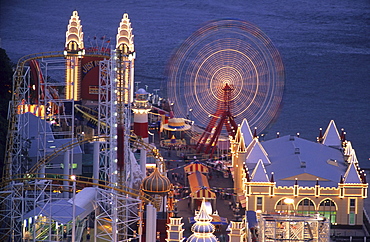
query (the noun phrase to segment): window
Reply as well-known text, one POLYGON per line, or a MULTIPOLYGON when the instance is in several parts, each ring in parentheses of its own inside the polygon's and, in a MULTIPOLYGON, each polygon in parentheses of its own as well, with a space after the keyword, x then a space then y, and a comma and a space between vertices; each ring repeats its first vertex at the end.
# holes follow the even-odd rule
POLYGON ((256 210, 261 210, 262 212, 263 206, 263 197, 257 197, 256 200, 256 210))
POLYGON ((351 211, 349 215, 349 225, 355 225, 355 213, 351 211))
POLYGON ((356 223, 356 199, 349 199, 349 224, 351 225, 355 225, 356 223))
POLYGON ((276 203, 275 208, 275 212, 280 213, 288 213, 288 210, 290 210, 290 212, 294 212, 294 204, 289 204, 289 205, 284 202, 284 200, 287 198, 283 198, 281 199, 276 203))
POLYGON ((350 199, 350 205, 351 209, 353 207, 355 207, 355 199, 350 199))
POLYGON ((322 201, 321 202, 319 206, 319 211, 320 215, 324 216, 325 217, 330 220, 331 223, 336 223, 336 206, 334 202, 330 199, 326 199, 322 201))
POLYGON ((308 215, 316 213, 315 209, 315 205, 314 205, 313 201, 307 198, 302 200, 301 200, 298 205, 297 209, 297 213, 305 215, 308 215))

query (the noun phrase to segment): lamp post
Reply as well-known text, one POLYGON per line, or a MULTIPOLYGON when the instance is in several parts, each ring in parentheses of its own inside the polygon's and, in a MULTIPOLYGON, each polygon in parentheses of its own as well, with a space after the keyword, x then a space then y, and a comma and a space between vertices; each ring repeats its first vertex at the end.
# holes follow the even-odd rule
POLYGON ((286 198, 285 200, 284 198, 284 203, 288 205, 288 214, 290 218, 290 207, 293 203, 294 205, 294 200, 290 198, 286 198))
POLYGON ((76 177, 75 175, 71 175, 71 180, 73 180, 73 197, 72 214, 72 242, 75 242, 75 230, 76 224, 75 226, 76 221, 75 214, 76 213, 75 210, 75 202, 76 186, 76 177))

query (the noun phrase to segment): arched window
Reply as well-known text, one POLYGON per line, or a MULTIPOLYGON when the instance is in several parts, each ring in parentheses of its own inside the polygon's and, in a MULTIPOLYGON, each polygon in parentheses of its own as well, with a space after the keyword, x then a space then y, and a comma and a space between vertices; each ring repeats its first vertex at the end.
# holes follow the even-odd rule
POLYGON ((288 210, 290 210, 290 212, 294 212, 294 203, 290 204, 288 204, 285 202, 286 198, 283 198, 279 200, 275 205, 275 212, 280 213, 288 213, 288 210))
POLYGON ((76 42, 74 41, 70 41, 68 44, 68 49, 71 51, 77 51, 78 50, 78 46, 76 42))
POLYGON ((330 220, 331 223, 336 223, 336 212, 337 214, 336 206, 335 202, 330 199, 324 199, 324 200, 320 202, 319 209, 319 211, 318 212, 323 216, 330 220))
POLYGON ((315 206, 312 200, 306 198, 302 200, 298 203, 297 209, 297 213, 300 214, 307 215, 314 214, 316 213, 315 206))

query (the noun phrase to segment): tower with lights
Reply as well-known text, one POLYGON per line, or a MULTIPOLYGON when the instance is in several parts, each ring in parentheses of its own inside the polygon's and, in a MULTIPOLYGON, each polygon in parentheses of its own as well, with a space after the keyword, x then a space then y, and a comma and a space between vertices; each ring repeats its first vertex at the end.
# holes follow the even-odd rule
MULTIPOLYGON (((151 109, 151 105, 148 102, 148 93, 143 89, 139 89, 136 93, 135 92, 136 96, 132 109, 134 114, 134 133, 138 136, 142 138, 144 142, 148 143, 149 139, 148 138, 148 114, 151 109)), ((140 164, 142 172, 145 174, 146 164, 146 151, 143 147, 143 149, 141 149, 140 158, 140 164)))
POLYGON ((80 83, 81 67, 80 62, 84 55, 85 54, 83 38, 83 34, 81 22, 77 11, 73 11, 72 15, 69 21, 66 34, 66 40, 64 53, 66 60, 66 66, 65 70, 66 74, 66 99, 72 99, 76 101, 80 101, 80 91, 81 87, 80 83))

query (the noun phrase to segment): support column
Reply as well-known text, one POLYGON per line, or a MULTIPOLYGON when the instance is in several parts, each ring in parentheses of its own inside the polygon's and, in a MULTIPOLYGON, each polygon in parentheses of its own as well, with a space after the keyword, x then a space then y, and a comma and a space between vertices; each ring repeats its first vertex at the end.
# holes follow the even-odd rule
POLYGON ((146 207, 146 213, 147 211, 146 220, 146 241, 149 242, 155 242, 156 240, 156 216, 157 218, 156 209, 153 205, 149 204, 146 207))
POLYGON ((63 176, 64 180, 65 179, 63 182, 63 186, 65 191, 63 193, 63 197, 65 198, 69 198, 69 193, 66 188, 68 187, 69 183, 67 180, 69 179, 69 175, 70 169, 69 170, 70 162, 70 150, 66 150, 64 154, 63 169, 64 178, 63 176))
MULTIPOLYGON (((146 174, 146 165, 147 155, 147 151, 143 148, 141 148, 140 153, 140 168, 145 178, 146 174)), ((147 143, 148 143, 148 138, 143 138, 143 141, 147 143)))
POLYGON ((95 141, 94 143, 93 150, 93 178, 95 179, 99 179, 99 165, 100 147, 100 143, 99 141, 95 141))

